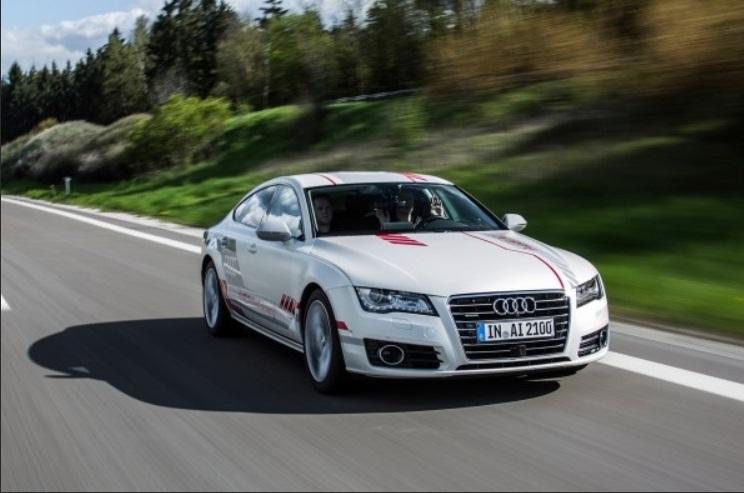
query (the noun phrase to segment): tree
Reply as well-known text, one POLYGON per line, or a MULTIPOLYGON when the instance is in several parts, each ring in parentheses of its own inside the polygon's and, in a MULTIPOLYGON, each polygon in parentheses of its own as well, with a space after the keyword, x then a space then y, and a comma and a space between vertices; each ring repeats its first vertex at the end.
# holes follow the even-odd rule
POLYGON ((279 19, 288 13, 288 10, 282 7, 282 0, 265 0, 264 6, 259 9, 263 14, 261 17, 256 19, 256 20, 262 28, 266 28, 271 19, 279 19))
POLYGON ((363 38, 363 32, 352 10, 348 9, 341 25, 334 28, 332 32, 336 62, 338 69, 338 75, 335 93, 336 97, 350 96, 365 93, 368 83, 368 70, 362 48, 363 38))
POLYGON ((13 62, 9 69, 7 79, 3 78, 2 83, 2 97, 0 101, 2 104, 2 124, 1 131, 3 143, 12 140, 23 133, 27 124, 25 109, 28 103, 26 91, 27 89, 27 79, 20 66, 17 62, 13 62))
POLYGON ((181 45, 180 38, 182 34, 183 27, 177 23, 176 16, 179 6, 178 0, 170 0, 164 4, 151 29, 150 36, 147 46, 147 58, 146 73, 151 101, 157 105, 167 101, 171 94, 179 92, 186 92, 187 86, 185 71, 181 65, 181 59, 179 52, 181 45))
POLYGON ((79 61, 75 68, 73 76, 74 86, 74 96, 76 103, 75 118, 84 119, 88 121, 95 122, 101 121, 102 87, 102 66, 100 58, 101 50, 95 54, 88 48, 84 59, 79 61))
POLYGON ((74 117, 75 102, 74 97, 74 86, 73 71, 71 62, 68 60, 61 74, 61 89, 59 97, 61 108, 60 114, 57 118, 61 121, 72 120, 74 117))
POLYGON ((309 10, 301 14, 289 14, 272 20, 269 26, 271 69, 272 104, 281 104, 297 100, 303 100, 315 103, 320 101, 333 91, 335 84, 337 69, 333 48, 333 40, 330 34, 324 30, 319 13, 313 10, 309 10))
POLYGON ((146 107, 146 84, 145 75, 138 62, 135 50, 132 46, 125 43, 118 29, 114 29, 109 37, 102 54, 102 85, 103 105, 101 117, 104 122, 110 122, 134 112, 143 111, 146 107))
POLYGON ((130 43, 136 56, 138 66, 143 73, 146 73, 147 65, 147 47, 150 35, 149 28, 149 23, 148 18, 144 15, 140 15, 135 21, 135 26, 133 30, 130 43))
POLYGON ((235 23, 226 36, 219 44, 217 52, 217 61, 216 68, 217 82, 213 91, 216 95, 227 97, 234 106, 247 103, 254 107, 261 106, 263 102, 263 93, 266 81, 266 49, 264 33, 256 27, 235 23))
POLYGON ((423 34, 420 25, 417 21, 414 6, 410 0, 377 0, 369 10, 365 35, 365 49, 370 69, 371 86, 372 91, 384 91, 416 87, 422 83, 424 72, 423 34))
POLYGON ((233 10, 223 1, 203 0, 195 2, 191 0, 171 0, 165 4, 152 27, 147 48, 148 57, 147 78, 152 98, 157 103, 161 103, 177 92, 205 96, 211 92, 216 81, 216 55, 219 42, 223 39, 231 23, 237 21, 237 17, 233 10))
POLYGON ((192 47, 188 50, 190 54, 185 63, 193 92, 202 97, 206 97, 212 90, 216 82, 217 53, 219 44, 224 38, 229 27, 237 23, 238 19, 234 11, 222 0, 219 4, 214 0, 202 0, 193 12, 195 16, 191 41, 192 47))

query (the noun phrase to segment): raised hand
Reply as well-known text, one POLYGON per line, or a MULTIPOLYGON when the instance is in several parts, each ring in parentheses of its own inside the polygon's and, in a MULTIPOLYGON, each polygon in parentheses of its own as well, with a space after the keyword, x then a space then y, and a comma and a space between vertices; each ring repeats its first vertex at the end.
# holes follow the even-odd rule
POLYGON ((444 217, 444 209, 442 201, 439 197, 434 196, 431 200, 431 214, 435 216, 444 217))

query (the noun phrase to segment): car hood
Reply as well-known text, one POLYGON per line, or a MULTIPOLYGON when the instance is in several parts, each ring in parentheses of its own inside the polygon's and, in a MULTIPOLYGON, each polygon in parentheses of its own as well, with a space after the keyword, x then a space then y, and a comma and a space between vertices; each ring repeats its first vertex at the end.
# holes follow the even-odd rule
POLYGON ((317 238, 311 250, 311 254, 332 263, 345 272, 355 286, 382 288, 441 296, 470 293, 506 291, 568 289, 595 276, 597 271, 586 261, 575 255, 549 246, 523 235, 510 231, 490 231, 486 232, 465 232, 386 234, 374 236, 345 236, 317 238))

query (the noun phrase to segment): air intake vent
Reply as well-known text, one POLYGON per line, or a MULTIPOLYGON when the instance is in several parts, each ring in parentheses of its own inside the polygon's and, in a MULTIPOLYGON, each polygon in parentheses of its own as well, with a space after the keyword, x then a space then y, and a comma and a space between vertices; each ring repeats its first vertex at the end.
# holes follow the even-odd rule
POLYGON ((607 345, 608 341, 608 326, 607 326, 597 331, 582 337, 579 349, 578 356, 583 357, 597 352, 607 345))

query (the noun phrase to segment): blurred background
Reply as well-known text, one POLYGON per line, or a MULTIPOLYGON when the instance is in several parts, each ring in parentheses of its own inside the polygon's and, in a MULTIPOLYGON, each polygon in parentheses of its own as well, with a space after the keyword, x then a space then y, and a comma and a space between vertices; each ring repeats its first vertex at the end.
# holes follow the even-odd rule
POLYGON ((149 215, 191 225, 208 226, 220 219, 248 189, 272 176, 327 170, 404 170, 445 176, 470 191, 497 213, 517 212, 527 216, 530 236, 584 255, 598 266, 606 282, 613 315, 744 336, 744 1, 735 0, 391 0, 324 2, 267 0, 248 12, 216 0, 170 0, 134 21, 134 28, 115 28, 102 46, 91 46, 81 59, 27 66, 3 59, 2 94, 2 192, 149 215), (72 177, 72 194, 64 194, 64 176, 72 177))

